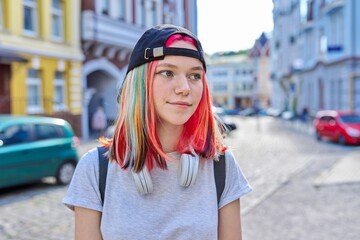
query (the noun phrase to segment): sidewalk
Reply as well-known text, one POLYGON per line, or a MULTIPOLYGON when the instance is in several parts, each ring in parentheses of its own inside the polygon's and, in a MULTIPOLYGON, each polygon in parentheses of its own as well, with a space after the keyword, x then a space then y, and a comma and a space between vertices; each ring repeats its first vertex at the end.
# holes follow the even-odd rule
POLYGON ((343 158, 338 161, 332 168, 322 172, 314 182, 314 186, 318 187, 323 186, 334 184, 360 183, 360 151, 356 151, 349 154, 343 158))
POLYGON ((80 140, 80 146, 77 148, 79 157, 82 157, 85 153, 91 149, 101 145, 98 141, 97 139, 89 139, 87 140, 80 140))
MULTIPOLYGON (((329 169, 324 171, 315 179, 313 183, 315 187, 319 187, 328 185, 337 184, 360 183, 360 150, 355 150, 340 160, 329 169)), ((311 124, 302 122, 297 120, 293 121, 285 121, 285 126, 290 127, 300 132, 308 134, 314 136, 314 130, 311 124)))

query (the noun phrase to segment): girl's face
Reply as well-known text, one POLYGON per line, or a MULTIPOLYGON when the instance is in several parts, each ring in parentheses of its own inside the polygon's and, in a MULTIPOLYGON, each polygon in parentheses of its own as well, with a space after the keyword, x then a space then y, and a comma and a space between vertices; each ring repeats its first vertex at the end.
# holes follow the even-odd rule
MULTIPOLYGON (((157 115, 159 126, 181 126, 186 123, 198 107, 203 91, 203 77, 204 71, 202 63, 197 59, 191 57, 179 56, 165 56, 164 60, 159 60, 155 73, 153 85, 153 94, 155 111, 157 115)), ((187 48, 197 50, 192 44, 184 41, 177 41, 170 45, 170 47, 187 48)))

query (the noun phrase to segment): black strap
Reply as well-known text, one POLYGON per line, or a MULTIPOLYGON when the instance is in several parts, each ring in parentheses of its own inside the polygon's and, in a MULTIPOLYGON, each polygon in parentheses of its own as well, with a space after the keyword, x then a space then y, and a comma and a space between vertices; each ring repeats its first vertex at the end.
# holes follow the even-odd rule
MULTIPOLYGON (((225 185, 226 170, 225 167, 225 155, 220 155, 219 157, 219 161, 213 161, 214 165, 214 175, 216 187, 217 195, 217 199, 218 203, 219 203, 221 195, 222 195, 225 185)), ((102 146, 103 147, 98 147, 99 170, 99 189, 101 197, 102 203, 103 205, 104 201, 106 183, 106 179, 108 167, 108 159, 109 158, 104 155, 108 149, 102 146)))
POLYGON ((103 146, 100 147, 96 147, 98 148, 99 169, 99 189, 101 197, 102 203, 103 205, 104 201, 104 197, 106 184, 106 179, 108 167, 108 156, 107 158, 104 154, 109 150, 103 146))
POLYGON ((217 195, 217 200, 218 204, 219 204, 221 196, 223 192, 225 185, 226 171, 225 158, 225 154, 223 154, 219 156, 219 161, 213 161, 214 163, 214 174, 216 187, 217 195))

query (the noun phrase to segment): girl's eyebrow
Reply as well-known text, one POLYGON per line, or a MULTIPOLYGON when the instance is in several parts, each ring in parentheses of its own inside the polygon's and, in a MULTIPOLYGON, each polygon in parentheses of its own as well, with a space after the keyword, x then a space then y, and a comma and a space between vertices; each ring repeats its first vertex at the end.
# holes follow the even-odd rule
MULTIPOLYGON (((175 65, 170 63, 160 63, 156 66, 159 67, 164 67, 175 68, 173 69, 179 68, 175 65)), ((200 65, 198 66, 192 67, 191 70, 198 70, 202 71, 203 69, 204 68, 200 65)))
POLYGON ((160 63, 156 66, 160 67, 164 67, 177 68, 177 66, 173 64, 167 63, 160 63))
POLYGON ((203 71, 203 67, 201 66, 197 66, 195 67, 190 68, 193 70, 199 70, 203 71))

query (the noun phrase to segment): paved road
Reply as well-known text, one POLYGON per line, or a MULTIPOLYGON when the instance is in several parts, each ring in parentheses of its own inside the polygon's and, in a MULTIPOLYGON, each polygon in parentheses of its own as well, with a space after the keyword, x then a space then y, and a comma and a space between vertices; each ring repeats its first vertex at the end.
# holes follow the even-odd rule
MULTIPOLYGON (((227 139, 254 190, 242 199, 243 231, 245 240, 300 240, 304 239, 351 240, 360 239, 360 231, 357 226, 360 226, 360 184, 334 184, 323 187, 314 187, 314 180, 322 173, 330 168, 340 160, 360 148, 339 146, 328 142, 316 142, 309 132, 282 123, 271 118, 262 118, 258 120, 254 118, 237 119, 238 129, 230 135, 227 139)), ((48 240, 57 239, 73 239, 73 213, 61 204, 61 200, 65 193, 67 187, 59 187, 44 183, 33 186, 0 192, 0 240, 16 239, 21 240, 44 239, 48 240)), ((95 144, 82 145, 81 153, 95 144)))
POLYGON ((316 179, 338 162, 355 152, 359 153, 359 147, 343 146, 328 142, 317 142, 311 133, 305 128, 297 128, 265 118, 260 120, 260 131, 257 131, 259 124, 251 120, 245 120, 240 123, 239 137, 234 140, 240 150, 237 152, 240 163, 253 186, 254 191, 244 198, 242 202, 243 208, 243 240, 360 240, 360 183, 348 184, 329 184, 325 186, 316 187, 315 183, 316 179))
MULTIPOLYGON (((74 219, 73 212, 65 207, 61 202, 68 187, 53 185, 52 179, 46 179, 45 183, 8 189, 0 191, 0 240, 65 240, 74 239, 74 230, 73 223, 74 219)), ((96 141, 82 143, 79 149, 80 156, 93 147, 97 145, 96 141)))

